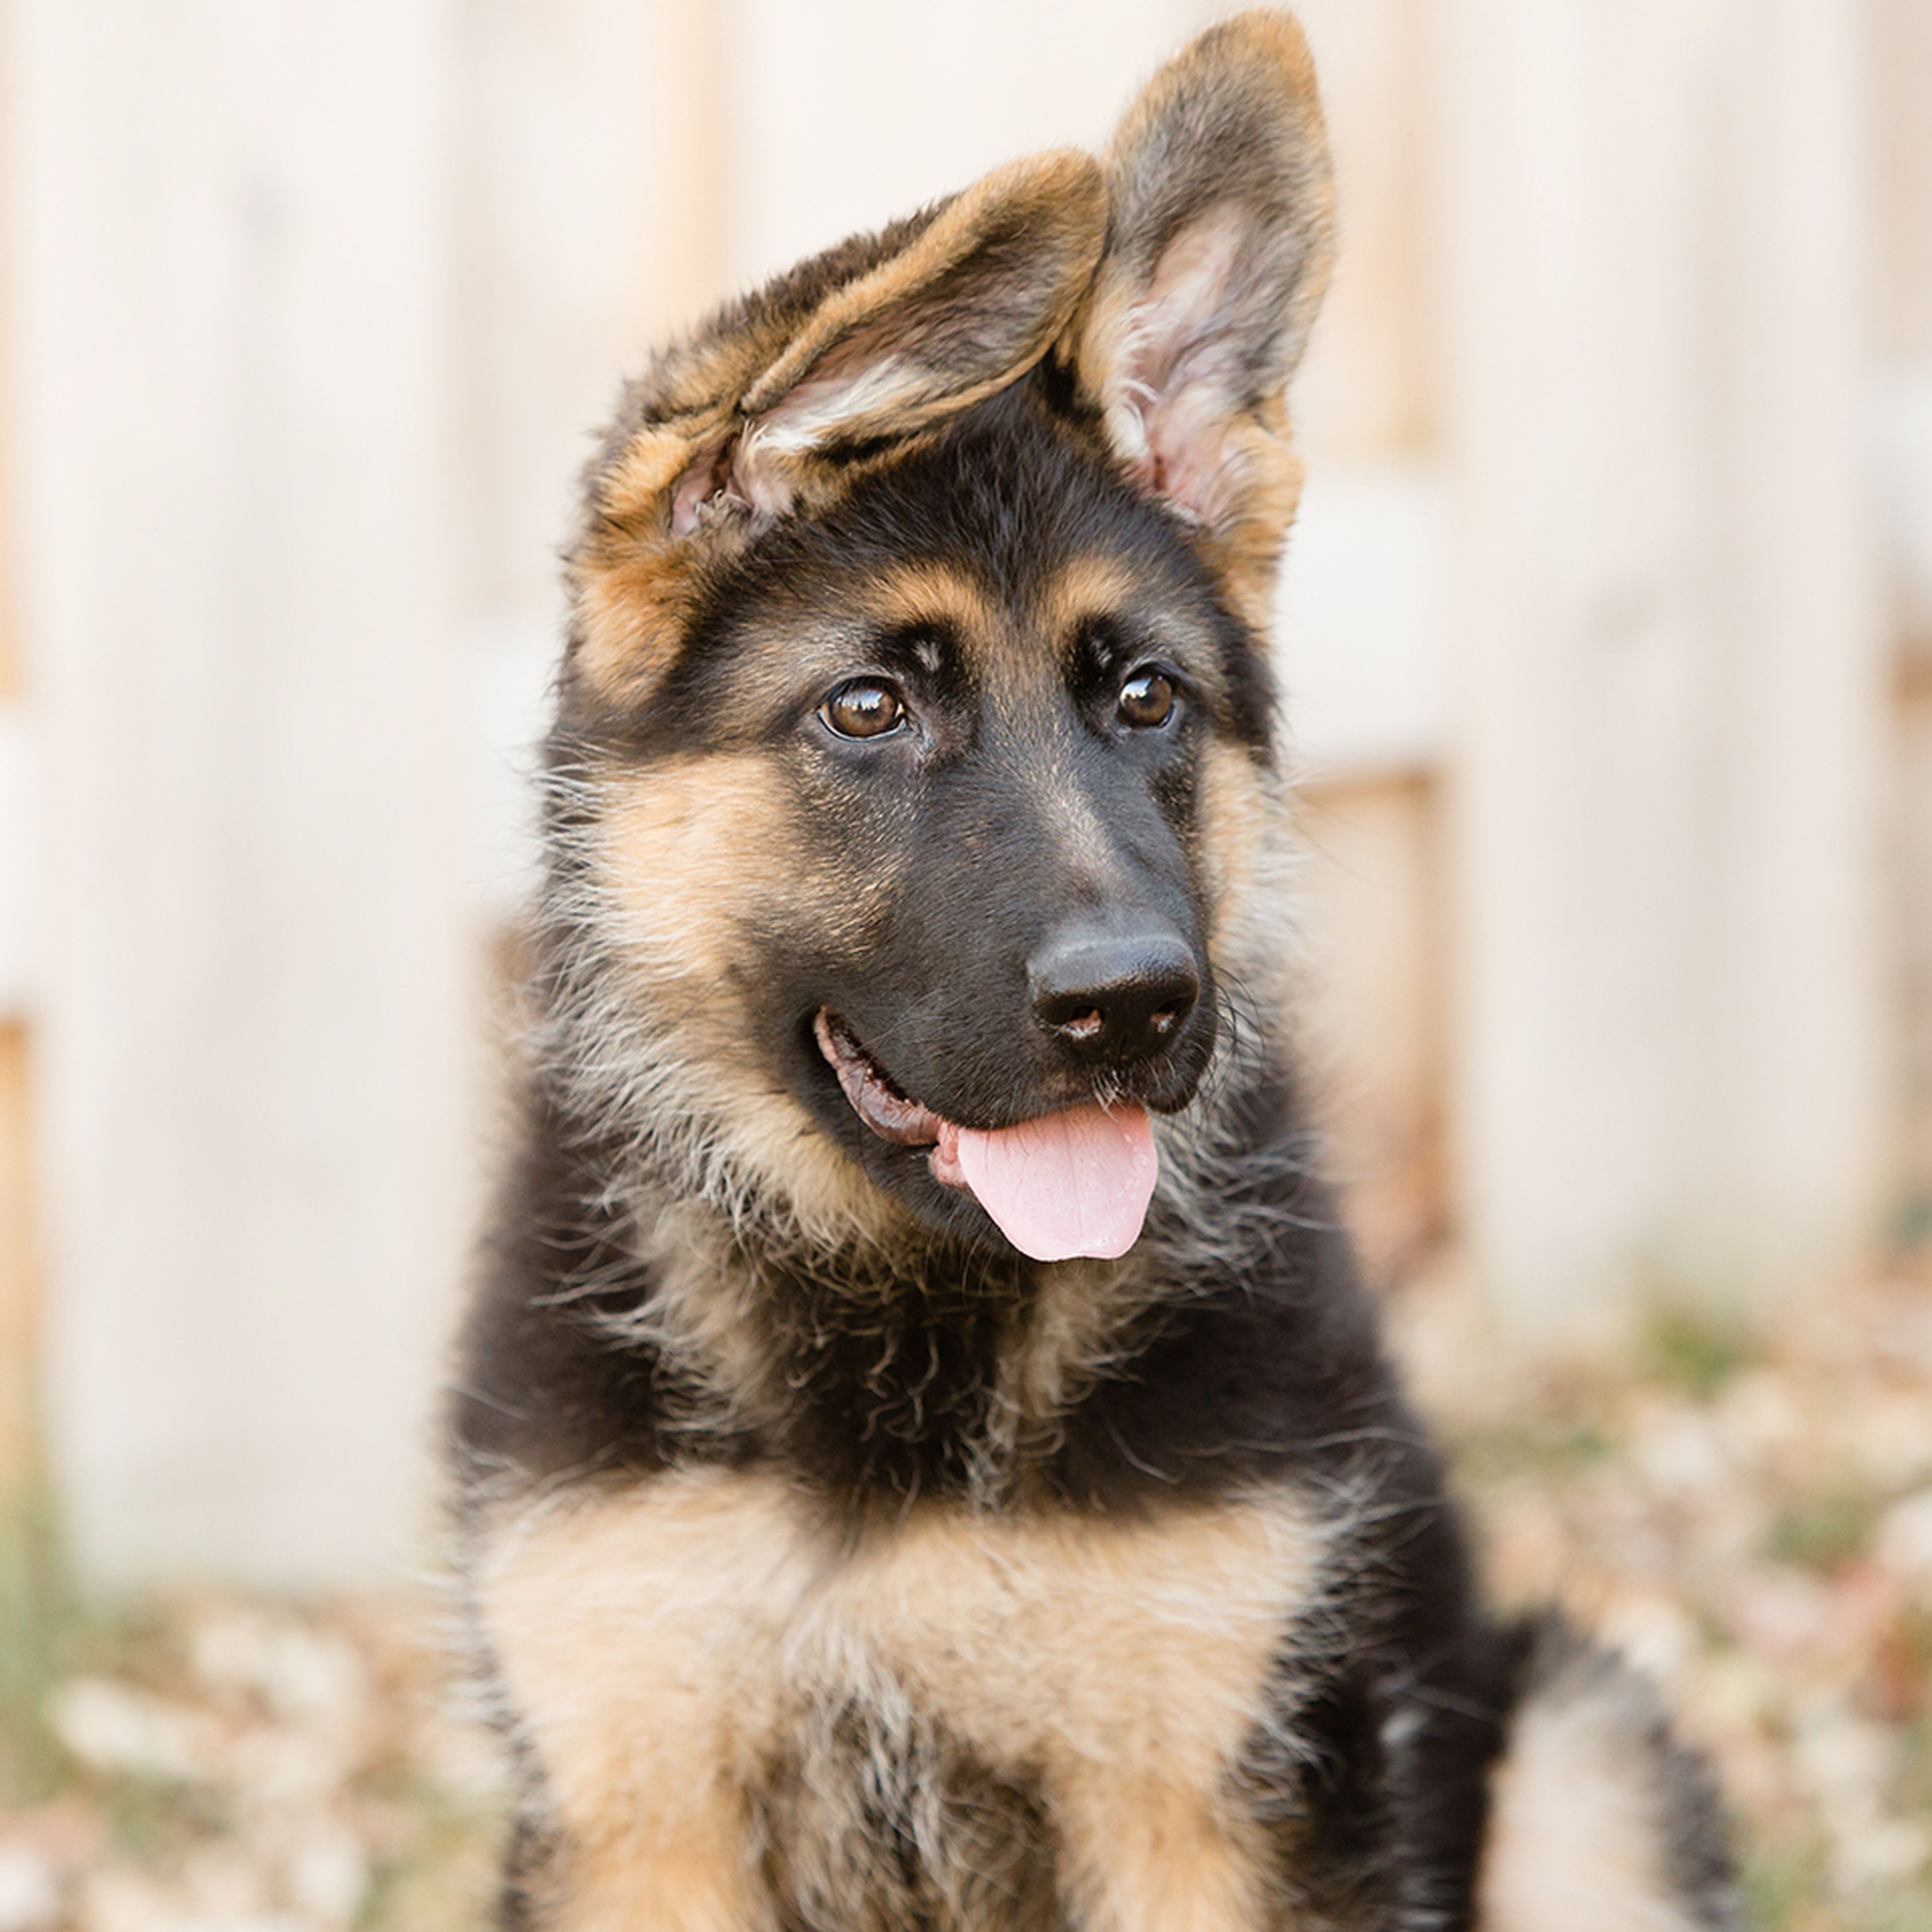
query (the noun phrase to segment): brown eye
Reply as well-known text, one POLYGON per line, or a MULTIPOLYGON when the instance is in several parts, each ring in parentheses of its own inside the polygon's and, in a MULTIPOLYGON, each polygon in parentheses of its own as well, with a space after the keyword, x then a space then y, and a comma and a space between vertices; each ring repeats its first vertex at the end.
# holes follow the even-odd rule
POLYGON ((904 707, 897 692, 889 685, 868 680, 855 680, 838 687, 820 705, 818 715, 830 730, 840 736, 858 740, 875 737, 893 730, 904 718, 904 707))
POLYGON ((1121 686, 1118 702, 1118 713, 1123 723, 1138 728, 1156 728, 1166 724, 1174 711, 1176 698, 1175 687, 1169 677, 1157 669, 1145 668, 1135 672, 1121 686))

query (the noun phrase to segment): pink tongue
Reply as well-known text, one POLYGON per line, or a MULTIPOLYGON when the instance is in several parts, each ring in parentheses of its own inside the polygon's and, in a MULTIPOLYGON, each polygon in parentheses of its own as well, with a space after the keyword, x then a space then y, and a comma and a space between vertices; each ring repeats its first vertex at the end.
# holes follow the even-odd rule
POLYGON ((1124 1254, 1138 1238, 1157 1175, 1158 1159, 1148 1112, 1139 1106, 1124 1106, 1109 1112, 1091 1103, 1049 1114, 999 1131, 957 1129, 957 1166, 975 1196, 1015 1246, 1033 1258, 1051 1262, 1081 1256, 1112 1258, 1124 1254))

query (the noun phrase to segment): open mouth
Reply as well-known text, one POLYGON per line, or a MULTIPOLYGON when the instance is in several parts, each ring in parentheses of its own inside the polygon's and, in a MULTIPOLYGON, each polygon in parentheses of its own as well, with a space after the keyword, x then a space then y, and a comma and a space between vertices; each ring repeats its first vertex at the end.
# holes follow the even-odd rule
POLYGON ((931 1148, 933 1177, 945 1185, 962 1188, 968 1185, 958 1162, 958 1127, 900 1093, 860 1046, 845 1023, 827 1009, 821 1009, 814 1018, 814 1031, 820 1051, 833 1070, 850 1105, 862 1121, 879 1138, 901 1146, 931 1148))
POLYGON ((1048 1113, 1011 1126, 982 1130, 953 1123, 898 1090, 838 1016, 821 1009, 813 1022, 815 1039, 858 1118, 880 1139, 909 1148, 929 1148, 928 1166, 935 1181, 970 1192, 1016 1248, 1036 1260, 1058 1261, 1081 1256, 1111 1258, 1125 1253, 1138 1237, 1159 1170, 1148 1111, 1133 1103, 1108 1108, 1091 1102, 1048 1113))

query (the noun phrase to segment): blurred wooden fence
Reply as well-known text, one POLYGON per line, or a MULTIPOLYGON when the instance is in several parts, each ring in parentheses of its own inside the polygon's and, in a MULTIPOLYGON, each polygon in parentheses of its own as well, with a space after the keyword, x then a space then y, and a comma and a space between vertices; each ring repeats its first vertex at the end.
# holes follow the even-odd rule
MULTIPOLYGON (((482 962, 520 879, 517 748, 534 728, 557 614, 552 555, 586 432, 654 335, 728 290, 1032 146, 1100 137, 1140 75, 1214 11, 1190 0, 830 0, 674 8, 667 0, 4 1, 4 284, 10 660, 0 791, 22 800, 0 851, 0 1165, 17 1200, 30 1060, 35 1221, 0 1243, 0 1375, 22 1376, 35 1252, 46 1438, 83 1564, 106 1582, 206 1570, 300 1582, 368 1574, 420 1545, 428 1408, 489 1137, 482 962)), ((1282 656, 1306 778, 1312 994, 1342 1162, 1375 1253, 1394 1258, 1448 1226, 1516 1318, 1573 1324, 1660 1282, 1760 1292, 1856 1256, 1912 1180, 1932 1183, 1932 712, 1909 638, 1932 638, 1932 5, 1904 0, 1311 0, 1344 193, 1342 272, 1298 405, 1314 475, 1284 599, 1282 656)))

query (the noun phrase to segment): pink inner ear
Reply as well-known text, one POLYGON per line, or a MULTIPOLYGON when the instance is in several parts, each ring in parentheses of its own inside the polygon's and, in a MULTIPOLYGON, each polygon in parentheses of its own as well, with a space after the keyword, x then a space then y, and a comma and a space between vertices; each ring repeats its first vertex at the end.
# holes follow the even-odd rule
POLYGON ((1231 434, 1238 410, 1241 340, 1234 292, 1244 236, 1240 212, 1230 206, 1219 210, 1177 236, 1164 252, 1143 297, 1134 305, 1116 386, 1117 402, 1110 413, 1124 448, 1150 488, 1194 515, 1212 520, 1231 454, 1231 434))
POLYGON ((672 533, 678 537, 689 535, 704 520, 706 512, 715 506, 722 507, 736 501, 731 488, 730 443, 728 440, 718 442, 700 454, 678 481, 671 500, 672 533))
POLYGON ((874 333, 856 338, 816 366, 811 375, 746 424, 740 432, 702 451, 681 477, 671 497, 673 534, 688 536, 720 510, 752 511, 766 518, 784 514, 792 503, 785 464, 836 435, 849 421, 914 406, 933 386, 932 378, 912 359, 879 351, 874 333))

